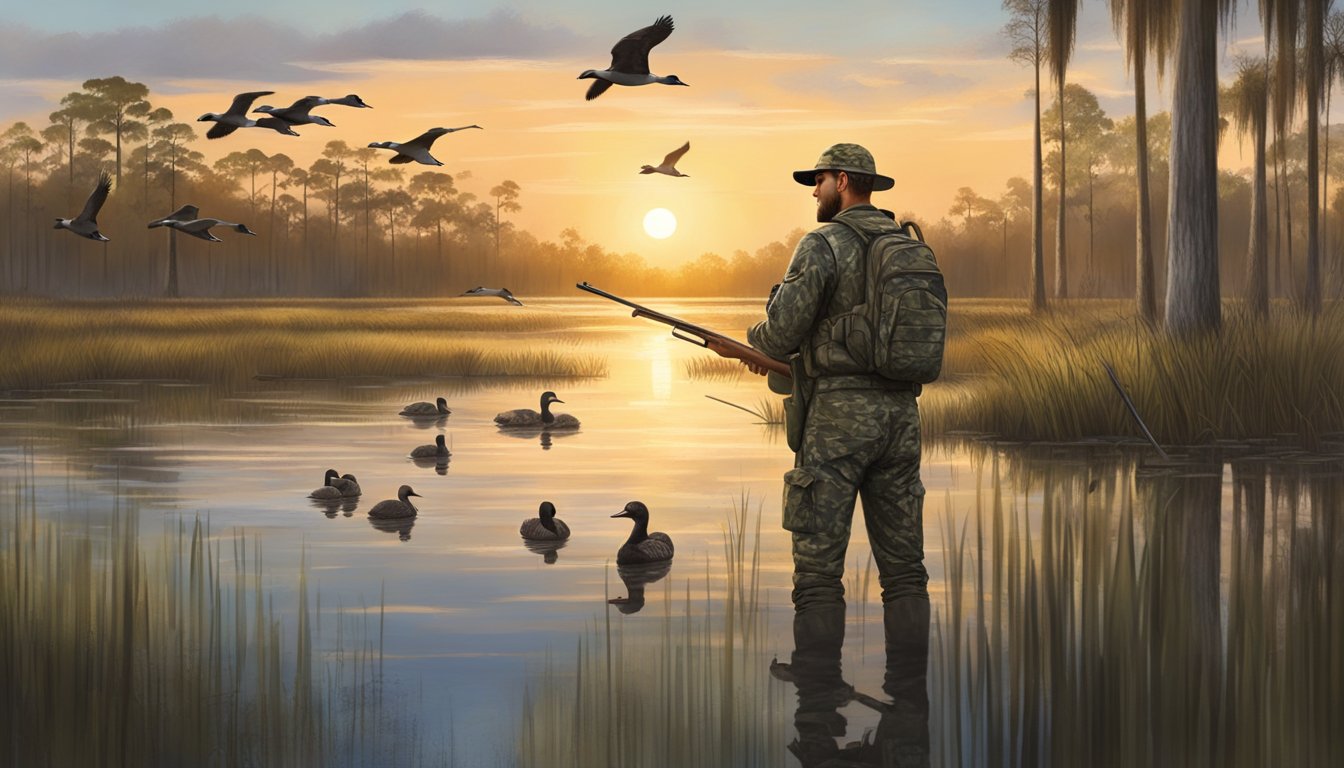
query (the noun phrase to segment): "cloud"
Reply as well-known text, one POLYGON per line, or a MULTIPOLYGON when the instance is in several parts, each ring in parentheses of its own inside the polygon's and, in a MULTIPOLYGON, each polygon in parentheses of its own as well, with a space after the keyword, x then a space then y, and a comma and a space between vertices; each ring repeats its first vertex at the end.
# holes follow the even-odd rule
POLYGON ((512 12, 500 11, 475 19, 445 20, 419 10, 334 33, 314 35, 292 26, 252 16, 227 19, 210 16, 174 20, 157 27, 138 26, 93 33, 46 33, 19 24, 0 28, 0 69, 10 78, 66 78, 79 80, 116 73, 132 78, 197 78, 228 81, 288 82, 339 77, 343 72, 332 64, 370 59, 405 61, 495 58, 532 59, 581 51, 591 47, 585 39, 567 29, 534 25, 512 12))

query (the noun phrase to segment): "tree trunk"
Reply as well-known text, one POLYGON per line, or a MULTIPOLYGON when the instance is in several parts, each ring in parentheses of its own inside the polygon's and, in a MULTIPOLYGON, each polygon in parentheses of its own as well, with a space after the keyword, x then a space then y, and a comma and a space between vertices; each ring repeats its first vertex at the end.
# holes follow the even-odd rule
POLYGON ((1263 122, 1253 126, 1254 151, 1249 243, 1248 248, 1246 297, 1248 305, 1254 314, 1263 318, 1269 313, 1268 232, 1266 181, 1266 127, 1263 122))
POLYGON ((167 279, 164 294, 165 298, 179 298, 178 272, 177 241, 176 231, 169 227, 169 249, 167 279))
POLYGON ((1033 221, 1032 240, 1031 289, 1032 293, 1031 306, 1033 313, 1045 310, 1046 302, 1043 249, 1043 194, 1042 129, 1041 122, 1040 69, 1038 64, 1035 70, 1033 162, 1033 221))
POLYGON ((1134 56, 1136 93, 1135 102, 1136 109, 1137 181, 1136 222, 1137 233, 1136 254, 1136 304, 1140 319, 1146 323, 1153 324, 1157 319, 1154 267, 1150 210, 1151 206, 1149 183, 1149 159, 1146 123, 1146 76, 1145 45, 1135 46, 1134 56))
POLYGON ((1181 6, 1175 63, 1172 118, 1171 161, 1167 249, 1168 273, 1165 313, 1168 332, 1179 335, 1220 329, 1217 224, 1217 81, 1216 60, 1217 4, 1212 0, 1186 0, 1181 6))
POLYGON ((1057 78, 1057 89, 1060 112, 1059 132, 1060 146, 1060 161, 1058 191, 1058 209, 1056 239, 1055 297, 1061 299, 1068 298, 1068 289, 1066 255, 1066 151, 1065 118, 1065 76, 1064 69, 1061 65, 1057 78))
POLYGON ((1306 38, 1306 118, 1307 218, 1306 275, 1304 299, 1306 309, 1313 315, 1320 314, 1322 299, 1320 264, 1321 243, 1319 238, 1320 220, 1319 134, 1321 70, 1323 66, 1322 39, 1325 20, 1323 14, 1327 0, 1303 3, 1307 12, 1303 28, 1306 38))

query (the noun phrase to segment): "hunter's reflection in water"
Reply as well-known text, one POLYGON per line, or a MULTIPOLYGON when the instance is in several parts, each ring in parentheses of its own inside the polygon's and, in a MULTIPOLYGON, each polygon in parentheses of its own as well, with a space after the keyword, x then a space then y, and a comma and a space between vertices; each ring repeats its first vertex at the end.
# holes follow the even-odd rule
POLYGON ((524 540, 523 544, 531 552, 542 555, 544 563, 549 564, 554 564, 558 558, 558 551, 566 546, 568 542, 563 540, 559 541, 540 541, 524 540))
POLYGON ((636 565, 618 565, 617 572, 627 591, 627 596, 609 599, 609 604, 616 606, 622 614, 635 614, 645 606, 645 586, 661 579, 670 572, 671 559, 662 562, 636 565))
POLYGON ((798 699, 794 722, 798 737, 787 747, 804 768, 843 768, 853 766, 881 766, 885 768, 927 768, 930 764, 929 731, 929 702, 926 688, 929 626, 927 604, 923 609, 897 601, 886 606, 884 621, 886 632, 886 665, 883 689, 887 698, 881 699, 859 692, 842 678, 841 655, 844 633, 844 608, 806 611, 794 615, 795 648, 790 663, 771 662, 770 672, 775 678, 796 684, 798 699), (847 720, 838 710, 855 700, 881 714, 876 733, 865 733, 861 739, 839 747, 836 740, 846 735, 847 720))
POLYGON ((369 522, 373 528, 386 533, 396 533, 401 541, 408 541, 411 537, 411 530, 415 523, 415 517, 388 519, 369 517, 369 522))
POLYGON ((346 517, 351 517, 358 504, 358 497, 350 497, 348 498, 326 499, 311 499, 311 505, 317 509, 321 509, 328 518, 334 519, 339 511, 346 517))

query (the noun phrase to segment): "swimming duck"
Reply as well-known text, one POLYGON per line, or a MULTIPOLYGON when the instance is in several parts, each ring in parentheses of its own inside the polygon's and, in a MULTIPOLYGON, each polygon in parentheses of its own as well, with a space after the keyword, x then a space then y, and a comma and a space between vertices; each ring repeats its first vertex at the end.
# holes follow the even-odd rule
POLYGON ((429 151, 431 146, 438 137, 449 133, 471 128, 482 128, 476 124, 454 128, 445 128, 439 127, 433 128, 409 141, 402 143, 387 141, 369 143, 368 147, 394 150, 397 154, 388 161, 393 164, 402 164, 416 162, 427 165, 441 166, 444 164, 432 156, 429 151))
POLYGON ((353 474, 346 473, 339 478, 331 480, 331 484, 341 490, 342 496, 347 498, 361 496, 362 490, 353 474))
POLYGON ((556 509, 551 501, 544 501, 540 504, 539 517, 526 520, 520 525, 520 534, 524 539, 536 541, 558 541, 568 539, 570 535, 570 529, 564 522, 555 517, 556 509))
POLYGON ((540 413, 530 409, 517 409, 498 413, 494 420, 498 426, 507 428, 518 427, 540 427, 546 429, 563 429, 578 428, 580 424, 578 419, 568 414, 551 414, 549 407, 551 403, 564 403, 551 391, 542 392, 540 400, 540 413))
POLYGON ((650 50, 669 36, 674 29, 672 17, 663 15, 652 25, 633 32, 621 39, 611 50, 612 58, 611 64, 607 70, 584 70, 577 79, 596 79, 586 93, 586 100, 594 100, 614 84, 634 86, 656 83, 686 86, 676 75, 657 76, 650 73, 648 59, 650 50))
POLYGON ((209 231, 216 226, 222 226, 243 234, 254 236, 258 234, 249 229, 246 225, 228 222, 213 218, 202 218, 190 220, 181 220, 174 218, 169 217, 149 223, 149 228, 165 226, 188 235, 210 242, 223 242, 220 238, 216 237, 209 231))
POLYGON ((102 172, 99 176, 98 184, 87 199, 84 207, 80 214, 71 219, 56 218, 53 229, 66 229, 76 234, 91 240, 108 243, 110 239, 99 233, 96 217, 107 198, 112 186, 112 181, 109 174, 102 172))
POLYGON ((394 500, 384 500, 377 503, 368 513, 370 518, 379 519, 401 519, 415 517, 419 511, 409 500, 410 496, 421 496, 408 485, 401 485, 398 491, 398 498, 394 500))
POLYGON ((341 489, 336 483, 342 481, 336 469, 328 469, 325 474, 324 480, 324 484, 310 493, 309 497, 313 499, 322 500, 334 500, 344 498, 341 489))
POLYGON ((444 434, 436 435, 435 444, 418 446, 411 451, 410 458, 445 458, 451 455, 446 443, 444 434))
POLYGON ((224 113, 207 113, 198 118, 198 121, 211 121, 217 123, 207 131, 207 139, 215 139, 229 135, 239 128, 256 127, 258 122, 247 117, 247 113, 254 101, 259 97, 274 94, 272 91, 241 93, 235 96, 228 110, 224 113))
POLYGON ((460 294, 463 296, 492 296, 500 298, 512 304, 523 307, 523 303, 514 296, 509 289, 505 288, 494 289, 478 286, 460 294))
POLYGON ((675 168, 676 163, 690 149, 689 140, 683 146, 667 154, 661 164, 658 166, 643 165, 640 173, 645 174, 660 173, 671 176, 678 177, 690 177, 686 174, 682 173, 675 168))
POLYGON ((335 127, 326 117, 310 114, 311 109, 326 103, 321 97, 313 96, 308 96, 294 102, 291 106, 284 108, 278 108, 267 105, 262 105, 251 111, 255 113, 264 113, 281 120, 290 125, 314 124, 329 127, 335 127))
POLYGON ((413 417, 439 417, 451 414, 451 410, 447 407, 445 398, 439 396, 435 403, 423 402, 417 402, 407 405, 400 411, 399 415, 413 417))
POLYGON ((635 524, 630 536, 617 553, 617 565, 631 565, 645 563, 652 563, 670 560, 674 553, 673 543, 667 534, 660 532, 648 533, 649 509, 640 501, 631 501, 618 513, 612 518, 627 517, 633 519, 635 524))

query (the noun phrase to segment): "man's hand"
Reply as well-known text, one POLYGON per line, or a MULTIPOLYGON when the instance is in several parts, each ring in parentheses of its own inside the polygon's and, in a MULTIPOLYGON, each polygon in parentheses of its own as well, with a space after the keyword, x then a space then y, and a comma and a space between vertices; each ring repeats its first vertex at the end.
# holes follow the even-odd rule
POLYGON ((734 348, 716 339, 711 338, 706 340, 706 346, 709 350, 722 357, 733 359, 737 359, 753 373, 759 375, 766 375, 769 371, 764 367, 737 357, 734 348))

